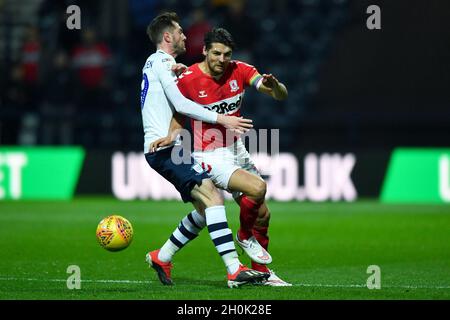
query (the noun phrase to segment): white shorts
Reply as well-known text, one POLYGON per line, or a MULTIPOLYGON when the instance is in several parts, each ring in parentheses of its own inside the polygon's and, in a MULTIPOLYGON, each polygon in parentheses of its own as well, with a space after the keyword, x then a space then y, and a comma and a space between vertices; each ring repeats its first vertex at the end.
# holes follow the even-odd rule
MULTIPOLYGON (((230 192, 228 188, 229 181, 233 173, 238 169, 243 169, 251 173, 261 176, 259 172, 250 158, 250 155, 243 144, 242 140, 238 140, 233 144, 229 146, 207 151, 194 151, 192 155, 195 160, 208 172, 215 185, 219 188, 230 192)), ((232 192, 234 198, 238 197, 243 193, 237 192, 232 192)))

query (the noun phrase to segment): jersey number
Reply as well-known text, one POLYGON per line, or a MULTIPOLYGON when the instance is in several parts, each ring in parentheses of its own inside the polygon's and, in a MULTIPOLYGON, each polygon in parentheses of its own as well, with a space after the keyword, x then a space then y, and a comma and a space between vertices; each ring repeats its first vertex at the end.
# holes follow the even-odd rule
POLYGON ((141 85, 141 109, 143 109, 144 105, 148 90, 149 86, 149 83, 147 75, 144 72, 143 77, 143 79, 141 85))

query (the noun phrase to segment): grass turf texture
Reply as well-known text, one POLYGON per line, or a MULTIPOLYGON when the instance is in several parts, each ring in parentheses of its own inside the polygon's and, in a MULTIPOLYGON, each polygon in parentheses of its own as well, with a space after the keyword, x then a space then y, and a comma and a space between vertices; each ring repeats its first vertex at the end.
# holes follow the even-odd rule
MULTIPOLYGON (((383 205, 373 201, 362 201, 355 203, 268 203, 272 213, 269 250, 275 261, 270 265, 280 277, 294 284, 294 287, 283 288, 247 286, 237 289, 227 289, 225 268, 212 243, 206 230, 175 256, 172 276, 176 286, 168 287, 160 284, 153 269, 149 269, 144 260, 145 252, 161 247, 183 216, 191 210, 191 205, 178 202, 153 202, 147 201, 125 202, 107 198, 80 198, 70 202, 0 202, 0 299, 154 299, 158 300, 243 299, 450 299, 450 207, 443 205, 383 205), (119 252, 109 252, 101 248, 95 239, 95 229, 101 218, 113 213, 125 216, 134 226, 134 239, 129 248, 119 252), (381 269, 381 290, 369 290, 366 286, 368 265, 378 265, 381 269), (81 290, 69 290, 66 285, 68 265, 78 265, 81 269, 81 290)), ((231 202, 226 204, 229 223, 234 233, 238 227, 238 206, 231 202)), ((248 257, 240 255, 241 262, 249 263, 248 257)))

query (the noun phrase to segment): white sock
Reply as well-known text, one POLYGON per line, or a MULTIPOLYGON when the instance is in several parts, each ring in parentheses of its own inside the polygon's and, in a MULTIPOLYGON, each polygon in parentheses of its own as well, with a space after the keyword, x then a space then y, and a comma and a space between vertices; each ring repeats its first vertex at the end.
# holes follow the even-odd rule
POLYGON ((166 242, 161 248, 159 252, 158 257, 162 262, 170 262, 177 251, 184 247, 187 243, 196 238, 201 230, 206 226, 206 219, 195 210, 194 210, 183 218, 178 226, 174 231, 170 237, 166 242))
POLYGON ((229 274, 235 273, 238 269, 240 264, 233 239, 231 230, 228 227, 225 209, 225 206, 216 206, 205 209, 206 222, 210 236, 219 254, 220 254, 229 274))

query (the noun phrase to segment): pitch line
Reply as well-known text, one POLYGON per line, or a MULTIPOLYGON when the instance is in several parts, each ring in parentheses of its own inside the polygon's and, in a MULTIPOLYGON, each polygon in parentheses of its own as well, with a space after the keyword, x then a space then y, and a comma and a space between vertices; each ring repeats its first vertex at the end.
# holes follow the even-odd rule
MULTIPOLYGON (((293 286, 304 287, 319 287, 340 288, 367 288, 367 285, 355 284, 293 284, 293 286)), ((450 289, 450 286, 424 286, 418 285, 420 286, 406 285, 381 285, 381 289, 385 288, 396 289, 450 289)))
MULTIPOLYGON (((85 283, 105 283, 128 284, 144 284, 159 283, 159 281, 141 280, 120 280, 98 279, 81 279, 80 282, 85 283)), ((304 283, 302 284, 293 284, 294 287, 298 287, 339 288, 367 288, 367 286, 362 284, 322 284, 304 283)), ((407 285, 382 285, 381 289, 385 288, 396 289, 450 289, 450 286, 425 286, 417 285, 419 286, 407 285)), ((49 282, 67 282, 67 279, 47 279, 29 278, 7 277, 0 277, 0 281, 26 281, 49 282)))
MULTIPOLYGON (((153 281, 131 280, 112 280, 92 279, 80 279, 80 282, 89 283, 111 283, 138 284, 142 284, 147 283, 149 284, 153 282, 157 282, 158 281, 153 281)), ((48 282, 67 282, 67 279, 46 279, 28 278, 6 277, 0 277, 0 281, 27 281, 48 282)))

